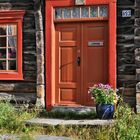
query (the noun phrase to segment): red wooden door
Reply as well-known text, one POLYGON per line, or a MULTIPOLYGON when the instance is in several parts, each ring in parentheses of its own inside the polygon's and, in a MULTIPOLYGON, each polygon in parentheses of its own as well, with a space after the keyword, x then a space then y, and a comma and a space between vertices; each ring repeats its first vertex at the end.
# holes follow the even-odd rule
POLYGON ((56 50, 55 54, 56 54, 55 58, 56 62, 55 69, 56 82, 55 93, 55 101, 56 105, 91 105, 93 104, 88 93, 88 87, 91 86, 96 83, 107 83, 108 81, 108 60, 107 55, 108 51, 107 46, 107 24, 103 23, 99 23, 95 22, 97 23, 74 23, 58 24, 54 27, 56 27, 56 50))
POLYGON ((92 105, 93 103, 90 96, 87 94, 88 90, 89 87, 95 84, 102 83, 107 84, 108 82, 108 40, 108 36, 107 23, 103 22, 99 22, 101 23, 91 23, 83 24, 83 44, 82 49, 83 47, 83 90, 82 88, 83 93, 82 95, 83 95, 82 99, 84 99, 83 103, 85 104, 83 105, 92 105))
POLYGON ((80 26, 77 24, 58 24, 60 25, 56 25, 56 88, 55 99, 56 104, 78 104, 80 100, 79 101, 80 85, 80 80, 81 82, 80 75, 80 66, 77 66, 77 58, 80 57, 80 46, 81 48, 80 39, 80 26))

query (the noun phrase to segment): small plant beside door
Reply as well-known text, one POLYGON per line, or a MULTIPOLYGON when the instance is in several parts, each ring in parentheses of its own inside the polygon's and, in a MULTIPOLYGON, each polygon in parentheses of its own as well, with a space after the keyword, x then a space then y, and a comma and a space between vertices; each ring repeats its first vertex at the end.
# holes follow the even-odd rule
POLYGON ((96 110, 97 116, 101 119, 112 119, 114 114, 115 108, 117 101, 117 97, 116 90, 111 87, 111 86, 107 84, 105 85, 101 83, 100 84, 96 84, 93 86, 89 88, 89 94, 91 94, 91 97, 94 101, 95 99, 96 105, 96 110))

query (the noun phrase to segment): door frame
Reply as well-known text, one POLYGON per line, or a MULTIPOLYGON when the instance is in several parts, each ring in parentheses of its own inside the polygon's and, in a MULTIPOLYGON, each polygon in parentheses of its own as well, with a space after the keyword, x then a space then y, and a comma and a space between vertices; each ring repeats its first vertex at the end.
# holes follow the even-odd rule
MULTIPOLYGON (((74 0, 46 0, 45 3, 45 60, 46 84, 46 95, 45 99, 46 105, 47 110, 51 109, 55 102, 55 99, 53 89, 53 84, 52 84, 55 77, 53 74, 54 72, 52 68, 53 64, 52 62, 54 58, 53 57, 53 51, 55 44, 55 39, 54 41, 55 33, 55 27, 53 15, 54 13, 54 9, 55 7, 74 6, 74 0)), ((113 86, 115 89, 116 85, 116 0, 85 0, 86 2, 85 6, 88 5, 101 5, 105 4, 108 5, 109 11, 109 16, 108 21, 109 29, 108 34, 109 32, 109 44, 109 68, 109 84, 113 86)))

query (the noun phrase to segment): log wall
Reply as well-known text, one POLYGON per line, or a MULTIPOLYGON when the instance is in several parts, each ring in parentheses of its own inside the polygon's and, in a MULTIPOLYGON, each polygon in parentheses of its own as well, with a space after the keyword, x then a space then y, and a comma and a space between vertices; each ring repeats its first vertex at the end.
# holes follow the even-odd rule
POLYGON ((138 0, 136 0, 135 5, 135 38, 134 38, 136 50, 135 48, 135 55, 136 71, 136 78, 137 82, 136 89, 137 94, 136 95, 136 108, 138 113, 140 113, 140 1, 138 0))
POLYGON ((32 0, 0 0, 0 10, 26 10, 26 11, 23 22, 23 70, 24 80, 20 81, 0 81, 0 92, 15 93, 24 93, 24 95, 28 94, 29 93, 33 93, 35 97, 36 89, 36 78, 37 74, 36 67, 36 44, 35 27, 34 8, 34 1, 32 0))
POLYGON ((136 46, 134 41, 135 37, 134 30, 135 32, 135 25, 134 27, 135 21, 135 0, 117 0, 117 85, 119 89, 121 89, 124 99, 124 101, 128 103, 133 107, 135 107, 136 101, 136 82, 137 84, 136 75, 136 71, 135 54, 135 50, 136 46), (122 17, 122 10, 131 10, 132 14, 131 12, 132 16, 130 17, 122 17))
MULTIPOLYGON (((124 100, 129 103, 132 107, 135 107, 136 101, 136 85, 140 79, 140 56, 139 58, 140 52, 140 0, 117 0, 117 87, 122 90, 122 94, 124 95, 124 100), (126 10, 124 9, 131 10, 132 12, 132 16, 128 18, 123 18, 122 15, 122 10, 126 10)), ((26 10, 26 13, 24 17, 23 24, 23 70, 24 80, 22 81, 0 81, 0 92, 13 93, 20 93, 25 95, 29 93, 33 93, 34 96, 36 96, 37 76, 37 71, 36 48, 36 33, 35 22, 34 11, 35 13, 34 4, 34 0, 0 0, 0 10, 26 10)), ((140 84, 138 84, 137 89, 140 87, 140 84)))

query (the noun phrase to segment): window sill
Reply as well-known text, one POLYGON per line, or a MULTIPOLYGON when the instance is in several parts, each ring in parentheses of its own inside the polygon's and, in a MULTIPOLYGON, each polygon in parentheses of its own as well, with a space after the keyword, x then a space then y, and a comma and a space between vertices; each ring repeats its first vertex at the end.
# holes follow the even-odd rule
POLYGON ((0 80, 23 80, 23 74, 19 74, 18 72, 9 72, 11 73, 5 72, 0 72, 0 80))

